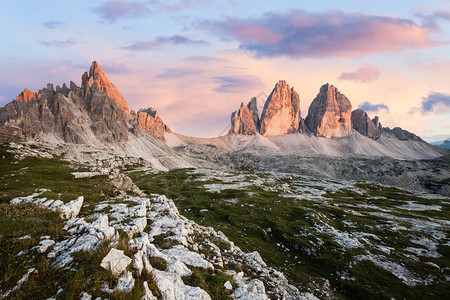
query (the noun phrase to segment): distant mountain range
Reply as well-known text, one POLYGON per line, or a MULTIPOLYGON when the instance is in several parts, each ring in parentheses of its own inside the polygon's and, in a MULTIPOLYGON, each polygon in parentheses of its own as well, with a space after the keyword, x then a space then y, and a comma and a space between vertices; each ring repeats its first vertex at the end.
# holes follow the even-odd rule
POLYGON ((447 139, 443 141, 431 142, 430 144, 442 149, 446 149, 450 150, 450 138, 448 139, 447 139))
POLYGON ((372 157, 386 156, 401 159, 427 159, 441 156, 443 152, 412 133, 397 127, 393 129, 382 127, 378 117, 371 119, 363 109, 352 110, 352 106, 348 98, 332 85, 326 84, 321 87, 318 96, 311 102, 306 119, 300 115, 300 95, 283 80, 278 82, 267 99, 260 118, 255 97, 247 105, 241 104, 240 108, 231 114, 231 128, 229 134, 221 137, 207 139, 188 137, 172 132, 152 107, 141 109, 137 112, 129 111, 126 101, 114 84, 110 81, 98 63, 94 60, 89 71, 83 74, 81 88, 73 82, 54 88, 51 83, 36 93, 26 89, 12 101, 0 109, 0 141, 7 142, 35 141, 53 143, 83 144, 98 147, 118 149, 127 155, 143 157, 164 168, 192 166, 192 161, 174 152, 170 147, 190 144, 204 146, 211 145, 227 151, 248 151, 263 155, 287 155, 353 157, 351 156, 372 157))

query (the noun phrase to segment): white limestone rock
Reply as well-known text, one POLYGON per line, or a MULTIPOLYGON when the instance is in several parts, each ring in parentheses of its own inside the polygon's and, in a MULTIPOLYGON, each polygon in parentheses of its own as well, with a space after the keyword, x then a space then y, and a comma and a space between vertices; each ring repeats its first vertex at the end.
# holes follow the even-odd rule
POLYGON ((47 251, 49 247, 53 246, 55 243, 55 241, 53 240, 47 239, 43 239, 45 240, 41 240, 39 245, 38 248, 38 253, 43 253, 47 251))
POLYGON ((101 262, 100 266, 107 270, 110 270, 114 275, 118 275, 122 273, 128 266, 132 261, 132 259, 125 255, 123 250, 119 250, 114 248, 112 248, 109 253, 105 256, 101 262))
POLYGON ((168 249, 162 251, 162 253, 166 254, 167 256, 175 258, 186 264, 196 267, 205 268, 205 269, 210 268, 214 268, 212 264, 208 261, 202 258, 200 254, 195 252, 193 252, 181 245, 177 245, 172 248, 168 249))
POLYGON ((186 286, 179 275, 162 271, 155 270, 155 282, 161 294, 161 299, 166 300, 186 300, 190 299, 194 300, 210 300, 211 298, 205 291, 198 287, 186 286))
POLYGON ((116 285, 116 290, 124 292, 131 292, 135 285, 135 280, 133 277, 131 272, 127 271, 126 273, 121 276, 118 280, 117 287, 116 285))
POLYGON ((157 300, 157 299, 151 292, 148 286, 148 285, 147 281, 144 281, 143 286, 144 290, 144 294, 141 298, 140 300, 157 300))

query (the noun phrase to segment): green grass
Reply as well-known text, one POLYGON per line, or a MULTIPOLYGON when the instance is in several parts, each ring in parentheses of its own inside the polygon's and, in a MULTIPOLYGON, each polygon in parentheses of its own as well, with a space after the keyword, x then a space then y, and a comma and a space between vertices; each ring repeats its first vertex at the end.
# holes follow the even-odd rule
POLYGON ((42 197, 46 197, 50 199, 58 199, 67 202, 73 200, 82 195, 85 197, 85 203, 95 203, 109 198, 116 195, 115 189, 109 182, 107 176, 98 176, 90 178, 86 178, 74 179, 72 172, 78 171, 70 167, 68 162, 63 161, 58 158, 49 158, 27 157, 21 160, 14 158, 14 154, 6 151, 9 149, 8 145, 0 143, 0 203, 8 202, 15 197, 26 196, 30 195, 38 189, 49 189, 50 191, 43 194, 42 197))
POLYGON ((191 276, 186 276, 182 277, 183 282, 187 285, 199 287, 204 290, 210 295, 212 299, 232 299, 230 296, 230 292, 225 289, 224 285, 226 281, 233 282, 232 276, 226 275, 222 270, 218 270, 190 267, 192 274, 191 276))
MULTIPOLYGON (((304 291, 319 288, 324 279, 328 279, 337 297, 345 299, 368 298, 388 298, 393 297, 397 299, 422 297, 440 299, 449 291, 449 285, 443 282, 446 271, 438 273, 425 263, 430 260, 445 269, 449 264, 449 246, 439 245, 439 251, 444 257, 434 259, 421 257, 419 262, 413 263, 405 255, 404 248, 418 246, 411 242, 408 224, 397 221, 406 227, 406 231, 392 231, 390 220, 369 213, 378 211, 376 207, 393 210, 393 217, 427 220, 431 218, 449 219, 448 214, 449 206, 439 200, 422 198, 399 189, 373 184, 356 184, 356 189, 343 188, 334 193, 326 192, 325 199, 313 200, 303 200, 281 197, 282 191, 276 187, 281 184, 302 185, 302 180, 281 178, 272 187, 271 191, 259 186, 251 186, 241 190, 223 190, 219 193, 208 192, 202 185, 222 182, 220 177, 197 182, 202 176, 185 169, 146 175, 143 171, 129 172, 128 174, 139 187, 149 193, 163 194, 173 199, 182 214, 205 226, 211 226, 222 231, 244 251, 258 251, 267 263, 283 271, 294 284, 304 291), (428 286, 410 287, 388 272, 368 261, 362 261, 349 267, 354 256, 365 253, 365 248, 343 249, 330 234, 314 231, 314 225, 326 223, 343 232, 354 231, 375 234, 381 239, 373 242, 395 248, 389 258, 398 263, 406 266, 425 279, 429 274, 436 277, 434 283, 428 286), (395 207, 406 203, 406 200, 428 205, 438 204, 442 206, 442 211, 427 211, 421 212, 400 210, 395 207), (348 273, 348 277, 354 277, 356 281, 342 280, 337 274, 348 273), (230 199, 238 199, 237 204, 225 201, 230 199), (375 207, 359 207, 358 204, 367 204, 375 207), (361 215, 349 213, 349 209, 360 213, 361 215), (349 227, 348 222, 354 223, 355 228, 349 227)), ((255 173, 245 173, 248 179, 254 177, 255 173)), ((371 253, 384 254, 375 247, 371 253)), ((236 268, 240 266, 225 266, 229 268, 236 268)))

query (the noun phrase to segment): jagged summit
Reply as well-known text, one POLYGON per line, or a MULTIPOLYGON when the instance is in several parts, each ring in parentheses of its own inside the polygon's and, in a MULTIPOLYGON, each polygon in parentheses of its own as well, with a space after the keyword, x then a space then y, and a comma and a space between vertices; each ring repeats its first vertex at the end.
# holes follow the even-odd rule
POLYGON ((306 125, 311 131, 311 132, 317 136, 326 137, 343 137, 351 135, 353 132, 351 121, 351 117, 352 107, 350 102, 346 96, 340 93, 336 87, 327 83, 321 87, 319 93, 311 104, 308 110, 308 115, 305 120, 306 125))
POLYGON ((115 101, 119 108, 126 113, 129 114, 128 106, 124 98, 119 91, 115 85, 110 81, 97 61, 93 61, 89 73, 85 72, 82 77, 82 88, 83 94, 86 98, 89 88, 94 87, 99 90, 103 92, 110 98, 115 101))
POLYGON ((35 92, 30 91, 29 89, 25 88, 23 92, 16 96, 16 101, 29 102, 33 100, 38 100, 40 99, 41 95, 35 92))
POLYGON ((382 135, 400 140, 407 140, 422 141, 418 136, 398 127, 391 129, 387 127, 383 128, 377 116, 371 119, 365 111, 361 109, 352 110, 352 106, 349 99, 334 86, 328 83, 322 85, 316 97, 309 106, 307 118, 303 119, 300 112, 300 98, 297 92, 287 84, 286 80, 279 80, 265 103, 263 112, 259 120, 256 102, 256 98, 252 98, 246 108, 242 103, 239 110, 232 113, 230 134, 253 135, 260 134, 264 136, 279 136, 296 133, 302 133, 318 137, 335 138, 342 138, 352 136, 355 131, 362 135, 377 141, 382 135))
POLYGON ((261 118, 260 134, 266 136, 282 135, 297 132, 299 127, 300 111, 300 99, 298 94, 294 89, 289 86, 285 80, 280 80, 275 86, 265 103, 261 118))

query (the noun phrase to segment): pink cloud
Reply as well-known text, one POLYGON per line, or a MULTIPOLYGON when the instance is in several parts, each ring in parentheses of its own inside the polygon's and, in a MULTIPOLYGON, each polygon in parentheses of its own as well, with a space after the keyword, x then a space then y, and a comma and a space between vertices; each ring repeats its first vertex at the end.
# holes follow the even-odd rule
POLYGON ((378 79, 380 75, 380 71, 375 67, 369 64, 370 63, 366 63, 361 66, 355 71, 351 72, 345 72, 340 75, 339 79, 342 80, 347 80, 359 82, 364 83, 368 83, 374 81, 378 79))
POLYGON ((223 21, 210 21, 201 23, 199 28, 219 35, 228 38, 237 40, 240 44, 239 48, 253 53, 258 57, 268 57, 287 56, 293 58, 311 57, 315 58, 332 57, 360 57, 370 54, 388 51, 397 51, 435 46, 442 43, 431 40, 426 27, 420 25, 411 20, 389 16, 382 16, 359 13, 348 13, 340 11, 330 11, 318 13, 307 13, 303 11, 296 10, 286 13, 271 13, 259 18, 240 19, 236 18, 229 18, 223 21))

